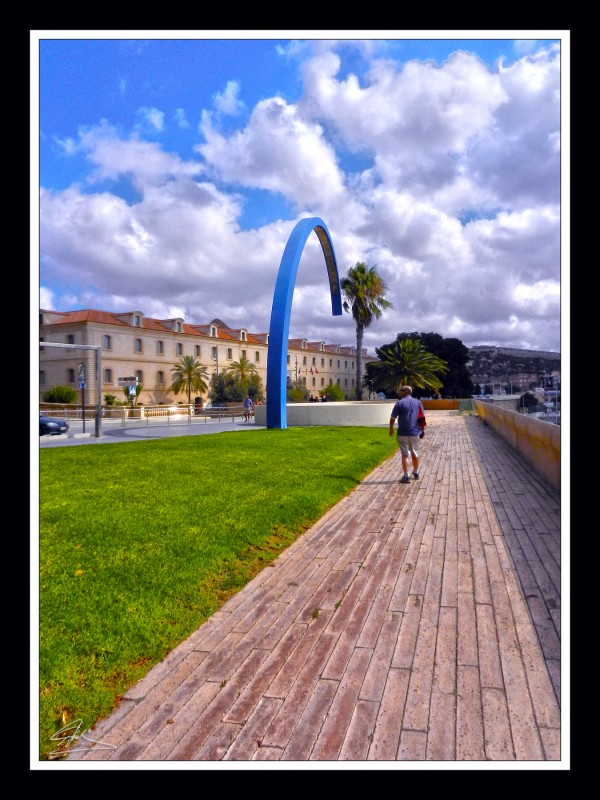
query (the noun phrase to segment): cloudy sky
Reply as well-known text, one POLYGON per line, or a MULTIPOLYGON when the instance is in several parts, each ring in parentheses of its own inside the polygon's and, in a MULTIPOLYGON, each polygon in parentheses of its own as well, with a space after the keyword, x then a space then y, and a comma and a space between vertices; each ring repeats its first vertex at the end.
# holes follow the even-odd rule
MULTIPOLYGON (((40 190, 32 200, 32 231, 40 235, 32 256, 34 308, 65 310, 92 308, 116 312, 136 310, 160 319, 180 316, 195 324, 218 318, 257 333, 269 331, 273 292, 283 251, 295 223, 303 217, 321 217, 331 236, 341 278, 359 260, 377 268, 393 306, 366 331, 364 342, 370 353, 402 332, 432 332, 460 339, 467 347, 483 344, 552 351, 566 350, 565 329, 569 280, 568 243, 568 107, 569 31, 478 31, 464 39, 444 38, 444 32, 384 32, 328 31, 298 40, 296 31, 267 31, 263 38, 248 38, 249 32, 226 31, 212 39, 196 31, 31 31, 32 85, 32 168, 40 190)), ((351 346, 356 340, 352 316, 332 317, 325 262, 315 233, 310 235, 300 262, 292 306, 290 336, 351 346)))

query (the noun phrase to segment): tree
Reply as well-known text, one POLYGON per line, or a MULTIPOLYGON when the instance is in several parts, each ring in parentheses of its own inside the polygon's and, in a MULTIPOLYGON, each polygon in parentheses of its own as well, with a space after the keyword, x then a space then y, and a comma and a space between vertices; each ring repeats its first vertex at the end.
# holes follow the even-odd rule
POLYGON ((364 262, 357 262, 354 267, 349 268, 347 275, 339 282, 343 295, 343 307, 345 311, 351 312, 356 325, 357 356, 356 373, 356 394, 357 400, 362 400, 363 388, 362 370, 363 344, 364 330, 371 325, 374 320, 380 317, 384 309, 393 308, 392 304, 384 297, 388 287, 378 274, 375 266, 369 268, 364 262))
POLYGON ((227 370, 227 373, 231 375, 242 385, 246 388, 246 393, 248 392, 251 378, 259 374, 255 366, 246 356, 242 355, 237 362, 232 363, 227 370))
MULTIPOLYGON (((445 398, 470 398, 474 392, 473 384, 467 366, 470 359, 469 349, 457 338, 444 338, 438 333, 404 333, 398 334, 398 339, 410 339, 420 341, 427 351, 444 361, 448 367, 448 372, 444 380, 441 395, 445 398)), ((414 395, 419 398, 419 391, 414 395)))
POLYGON ((403 339, 398 337, 395 342, 375 349, 379 360, 367 363, 367 380, 372 384, 374 391, 382 391, 388 396, 396 394, 400 385, 410 385, 414 388, 427 389, 436 393, 442 388, 443 384, 438 375, 448 372, 448 367, 443 360, 427 351, 421 342, 415 339, 403 339))
POLYGON ((538 405, 538 401, 534 394, 527 392, 522 395, 521 400, 521 407, 528 409, 535 409, 538 405))
POLYGON ((258 400, 263 401, 264 397, 260 376, 257 371, 244 381, 243 381, 231 371, 227 370, 218 374, 213 374, 211 381, 210 395, 213 405, 219 406, 229 402, 238 403, 242 403, 248 393, 254 403, 258 400))
POLYGON ((143 385, 139 384, 134 387, 135 389, 135 395, 130 394, 129 387, 123 387, 123 391, 126 399, 126 401, 130 403, 132 407, 136 404, 140 394, 143 388, 143 385))
POLYGON ((188 404, 191 404, 191 396, 192 390, 202 393, 208 391, 208 371, 206 367, 198 361, 195 357, 187 355, 182 357, 179 362, 170 370, 173 374, 173 379, 171 388, 174 393, 178 394, 183 391, 187 392, 188 400, 188 404))
POLYGON ((330 379, 330 381, 324 390, 326 400, 330 402, 338 402, 343 401, 345 396, 342 388, 338 384, 334 384, 330 379))

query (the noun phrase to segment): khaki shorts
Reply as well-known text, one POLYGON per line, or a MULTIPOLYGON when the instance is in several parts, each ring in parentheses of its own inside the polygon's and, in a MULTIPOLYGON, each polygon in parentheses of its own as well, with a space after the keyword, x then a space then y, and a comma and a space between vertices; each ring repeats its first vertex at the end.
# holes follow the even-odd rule
POLYGON ((418 435, 412 436, 397 435, 397 441, 403 456, 408 456, 412 452, 416 458, 419 458, 419 451, 418 449, 420 440, 418 435))

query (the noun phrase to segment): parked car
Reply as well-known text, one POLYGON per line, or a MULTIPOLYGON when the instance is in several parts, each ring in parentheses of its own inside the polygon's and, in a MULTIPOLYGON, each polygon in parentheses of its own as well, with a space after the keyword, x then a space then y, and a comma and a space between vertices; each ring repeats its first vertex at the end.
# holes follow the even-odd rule
POLYGON ((40 436, 45 435, 57 435, 65 433, 69 430, 69 425, 68 421, 63 419, 47 416, 40 411, 40 436))

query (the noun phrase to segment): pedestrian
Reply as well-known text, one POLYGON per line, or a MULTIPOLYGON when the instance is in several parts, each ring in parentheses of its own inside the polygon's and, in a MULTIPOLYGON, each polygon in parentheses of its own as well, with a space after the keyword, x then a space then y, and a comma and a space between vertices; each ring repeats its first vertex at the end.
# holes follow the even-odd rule
POLYGON ((248 394, 244 402, 244 421, 249 421, 253 410, 253 404, 251 399, 248 394))
POLYGON ((423 438, 426 421, 423 407, 421 402, 412 396, 412 386, 404 385, 399 388, 399 397, 392 410, 389 425, 389 435, 392 436, 394 432, 394 424, 397 419, 397 441, 401 451, 403 475, 400 479, 400 483, 409 483, 410 479, 408 472, 410 455, 413 469, 412 475, 416 481, 419 477, 419 439, 423 438))

